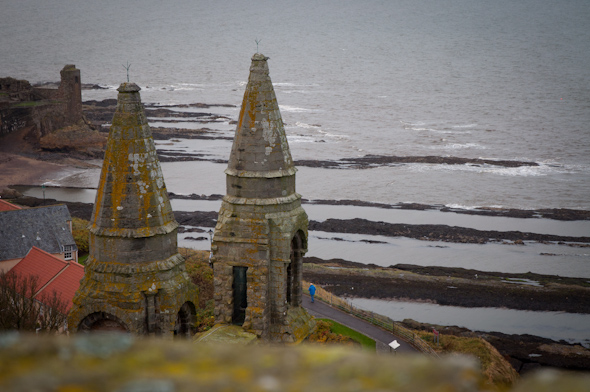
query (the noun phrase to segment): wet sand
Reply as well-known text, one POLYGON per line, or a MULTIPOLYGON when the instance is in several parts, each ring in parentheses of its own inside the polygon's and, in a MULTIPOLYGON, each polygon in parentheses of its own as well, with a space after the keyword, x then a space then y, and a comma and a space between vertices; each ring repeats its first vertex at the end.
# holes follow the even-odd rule
POLYGON ((4 152, 0 152, 0 190, 7 188, 11 185, 22 184, 41 184, 55 177, 57 173, 67 168, 67 166, 25 157, 20 155, 4 152))

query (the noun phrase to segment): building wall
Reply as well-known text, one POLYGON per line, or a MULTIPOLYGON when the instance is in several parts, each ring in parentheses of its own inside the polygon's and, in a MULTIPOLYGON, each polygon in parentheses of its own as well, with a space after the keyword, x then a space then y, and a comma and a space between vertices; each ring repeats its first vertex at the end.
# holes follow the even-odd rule
POLYGON ((0 273, 4 272, 5 273, 7 272, 15 266, 18 262, 22 260, 22 258, 18 258, 16 259, 12 259, 0 261, 0 273))

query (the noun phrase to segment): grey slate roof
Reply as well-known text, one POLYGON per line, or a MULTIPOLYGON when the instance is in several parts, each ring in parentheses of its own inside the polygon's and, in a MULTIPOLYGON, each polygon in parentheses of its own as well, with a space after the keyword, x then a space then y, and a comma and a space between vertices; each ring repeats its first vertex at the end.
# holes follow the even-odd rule
POLYGON ((56 205, 0 212, 0 261, 5 260, 25 257, 31 248, 35 246, 49 253, 63 253, 63 245, 72 245, 75 251, 77 248, 68 224, 71 218, 68 208, 64 205, 56 205))

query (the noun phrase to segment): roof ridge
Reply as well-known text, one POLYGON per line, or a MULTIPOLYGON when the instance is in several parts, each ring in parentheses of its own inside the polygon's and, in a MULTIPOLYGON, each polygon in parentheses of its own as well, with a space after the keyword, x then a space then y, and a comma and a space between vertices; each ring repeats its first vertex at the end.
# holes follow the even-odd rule
POLYGON ((34 298, 38 295, 55 280, 68 268, 69 264, 69 263, 66 262, 66 265, 59 271, 44 285, 31 297, 34 298))

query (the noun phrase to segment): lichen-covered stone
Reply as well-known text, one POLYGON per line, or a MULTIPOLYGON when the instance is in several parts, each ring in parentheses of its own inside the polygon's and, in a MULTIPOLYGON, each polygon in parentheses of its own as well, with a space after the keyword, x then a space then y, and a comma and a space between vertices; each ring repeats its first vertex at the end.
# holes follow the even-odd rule
POLYGON ((377 355, 358 350, 336 347, 302 345, 295 347, 270 347, 262 345, 229 345, 181 344, 160 339, 134 338, 128 335, 90 334, 72 338, 25 336, 0 341, 0 390, 13 391, 172 391, 176 392, 201 390, 206 391, 347 391, 458 391, 462 392, 488 390, 476 361, 466 357, 453 357, 435 361, 425 356, 377 355))
POLYGON ((185 268, 184 261, 177 248, 177 223, 173 214, 156 150, 139 94, 140 88, 134 83, 123 83, 119 88, 118 104, 111 127, 90 225, 89 257, 86 265, 84 277, 74 299, 74 304, 69 316, 69 329, 73 331, 101 328, 119 329, 142 334, 152 333, 157 334, 187 333, 198 295, 196 287, 191 283, 185 268))
POLYGON ((313 322, 303 309, 294 313, 305 318, 298 321, 295 330, 292 324, 299 317, 288 317, 289 311, 300 309, 301 298, 302 256, 307 252, 308 218, 301 205, 301 197, 295 190, 295 168, 291 155, 278 105, 268 70, 267 57, 257 53, 252 58, 252 63, 226 174, 226 192, 219 214, 212 245, 215 280, 215 315, 217 323, 228 324, 234 320, 234 268, 246 268, 247 304, 243 328, 267 340, 274 341, 296 341, 310 332, 313 322))
MULTIPOLYGON (((343 347, 302 345, 295 347, 270 347, 262 345, 215 345, 178 343, 159 339, 139 338, 124 334, 101 334, 79 335, 73 338, 27 335, 15 333, 0 334, 0 390, 17 392, 42 391, 163 391, 177 392, 201 390, 206 391, 334 391, 461 392, 498 390, 486 383, 475 358, 460 356, 443 357, 439 359, 418 355, 379 355, 343 347)), ((525 375, 513 388, 513 392, 532 391, 538 392, 551 391, 587 392, 590 384, 590 375, 586 373, 570 373, 553 370, 543 370, 525 375)))
POLYGON ((202 333, 195 337, 194 341, 197 343, 214 344, 233 344, 244 345, 257 344, 258 340, 257 335, 246 332, 241 327, 234 325, 216 325, 208 331, 202 333))

